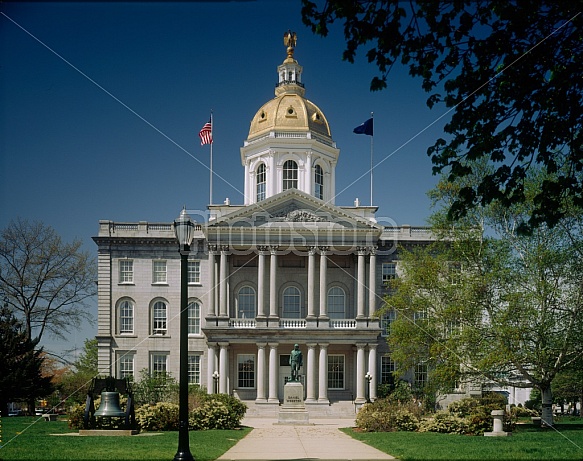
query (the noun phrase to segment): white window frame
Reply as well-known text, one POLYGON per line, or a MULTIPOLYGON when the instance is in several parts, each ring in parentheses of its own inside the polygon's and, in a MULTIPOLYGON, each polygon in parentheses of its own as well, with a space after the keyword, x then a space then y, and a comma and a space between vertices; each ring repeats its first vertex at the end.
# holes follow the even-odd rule
POLYGON ((387 263, 382 263, 381 270, 381 275, 383 284, 387 283, 388 282, 397 278, 396 263, 394 262, 385 262, 387 263))
POLYGON ((188 284, 192 285, 196 284, 200 284, 201 267, 200 260, 188 260, 188 267, 187 271, 188 275, 188 284))
POLYGON ((342 287, 338 286, 333 286, 328 290, 327 301, 328 311, 328 315, 330 319, 346 319, 346 292, 342 287), (336 303, 332 300, 342 298, 342 311, 334 310, 334 307, 336 307, 336 303), (335 294, 331 292, 340 290, 341 294, 335 294))
POLYGON ((118 367, 118 377, 122 379, 128 377, 135 377, 134 365, 135 353, 131 352, 119 351, 117 352, 118 360, 117 358, 118 367))
POLYGON ((166 352, 151 352, 150 359, 150 376, 155 377, 155 376, 166 375, 168 374, 168 358, 169 354, 166 352))
POLYGON ((237 389, 254 389, 256 384, 256 358, 254 354, 237 354, 237 389), (244 367, 248 366, 251 365, 251 369, 245 369, 244 367))
POLYGON ((245 285, 238 290, 237 295, 237 318, 255 318, 257 311, 257 298, 255 289, 249 285, 245 285), (242 310, 242 304, 246 303, 241 303, 242 299, 248 299, 246 298, 252 299, 252 303, 253 311, 251 316, 245 316, 242 310), (249 293, 242 293, 243 290, 249 290, 249 293))
POLYGON ((162 300, 158 300, 153 303, 151 310, 152 326, 152 335, 165 335, 167 332, 168 306, 166 302, 162 300), (164 308, 164 316, 160 315, 161 314, 162 304, 164 308))
POLYGON ((199 354, 188 354, 188 383, 193 384, 200 385, 201 381, 200 382, 201 375, 200 362, 201 362, 199 354))
POLYGON ((298 164, 293 160, 286 160, 283 165, 283 175, 282 190, 285 191, 291 189, 298 189, 298 164))
POLYGON ((314 196, 322 201, 324 198, 324 171, 320 165, 316 165, 314 169, 314 196))
POLYGON ((167 260, 152 260, 152 284, 167 284, 167 260))
MULTIPOLYGON (((282 318, 291 319, 301 319, 301 311, 302 301, 301 290, 297 287, 292 285, 287 287, 283 290, 282 297, 282 318), (295 307, 295 303, 292 305, 287 304, 285 300, 289 301, 292 297, 297 299, 297 316, 290 316, 288 311, 289 307, 295 307), (292 290, 296 290, 296 294, 286 294, 292 290)), ((296 314, 295 309, 291 314, 296 314)))
POLYGON ((201 319, 201 305, 200 301, 196 300, 191 300, 187 306, 188 312, 188 335, 201 335, 200 325, 201 327, 200 317, 201 319))
POLYGON ((381 337, 389 337, 391 330, 391 324, 395 321, 397 317, 397 313, 395 309, 391 309, 382 314, 380 321, 381 333, 381 337))
POLYGON ((264 163, 260 163, 257 168, 256 173, 256 202, 259 202, 266 199, 266 187, 267 186, 266 179, 266 167, 264 163))
POLYGON ((133 284, 134 280, 134 275, 133 260, 129 259, 120 259, 118 262, 119 279, 119 284, 133 284))
POLYGON ((328 380, 327 385, 329 390, 341 390, 345 389, 346 371, 346 359, 344 354, 329 354, 328 357, 327 367, 328 375, 328 380), (337 371, 333 370, 334 365, 342 367, 337 371), (338 384, 341 379, 341 387, 336 387, 332 384, 338 384))
POLYGON ((380 379, 379 384, 394 384, 394 375, 396 367, 394 362, 390 356, 381 356, 381 360, 380 379))
POLYGON ((134 319, 135 307, 133 301, 129 299, 123 299, 118 302, 117 316, 118 322, 118 333, 121 335, 130 335, 134 334, 134 319))

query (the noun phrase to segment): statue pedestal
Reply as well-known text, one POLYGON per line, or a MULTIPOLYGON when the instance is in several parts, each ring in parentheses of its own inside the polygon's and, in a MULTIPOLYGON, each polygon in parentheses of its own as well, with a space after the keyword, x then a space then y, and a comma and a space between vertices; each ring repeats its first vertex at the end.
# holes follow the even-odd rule
POLYGON ((303 396, 304 394, 304 386, 299 382, 287 382, 284 387, 284 400, 279 412, 278 423, 276 424, 287 425, 309 425, 309 414, 305 407, 303 396))

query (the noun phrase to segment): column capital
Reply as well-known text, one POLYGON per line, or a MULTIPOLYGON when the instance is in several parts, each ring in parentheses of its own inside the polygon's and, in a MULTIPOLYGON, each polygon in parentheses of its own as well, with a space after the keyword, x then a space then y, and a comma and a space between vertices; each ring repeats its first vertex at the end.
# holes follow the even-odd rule
POLYGON ((375 352, 378 346, 378 344, 374 343, 370 343, 368 344, 369 350, 369 351, 373 352, 374 350, 375 352))
POLYGON ((222 348, 228 348, 230 344, 229 342, 219 342, 216 344, 222 348))
POLYGON ((316 254, 318 247, 314 246, 309 246, 307 247, 309 256, 314 256, 316 254))
POLYGON ((357 247, 357 252, 358 256, 363 256, 369 253, 369 248, 367 247, 361 246, 363 247, 357 247))
POLYGON ((329 250, 330 247, 328 246, 318 246, 319 251, 321 255, 326 255, 326 254, 329 250))
POLYGON ((261 254, 265 255, 266 253, 270 251, 270 247, 267 245, 259 245, 256 247, 259 254, 261 254))
POLYGON ((207 246, 209 254, 213 254, 217 252, 218 250, 218 245, 214 244, 208 244, 207 246))
POLYGON ((269 246, 269 250, 272 255, 276 255, 278 250, 279 250, 279 246, 277 245, 271 245, 273 246, 269 246))
POLYGON ((328 348, 329 344, 330 343, 319 343, 317 344, 321 347, 320 348, 324 349, 328 348))
POLYGON ((359 350, 362 349, 363 349, 369 344, 365 343, 356 343, 355 345, 359 350))
POLYGON ((317 345, 317 343, 313 342, 315 343, 306 343, 306 346, 311 349, 315 348, 317 345))
POLYGON ((230 246, 228 245, 220 245, 220 249, 221 253, 226 253, 230 252, 230 246))
POLYGON ((370 247, 369 248, 369 252, 371 256, 375 256, 378 249, 378 246, 374 245, 370 247))
POLYGON ((265 342, 257 342, 256 345, 258 348, 264 349, 267 345, 267 343, 265 342))

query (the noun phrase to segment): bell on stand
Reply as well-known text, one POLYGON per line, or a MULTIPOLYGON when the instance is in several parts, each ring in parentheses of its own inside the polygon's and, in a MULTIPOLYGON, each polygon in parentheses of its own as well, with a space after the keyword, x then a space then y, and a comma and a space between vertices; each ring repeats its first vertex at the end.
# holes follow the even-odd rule
POLYGON ((119 400, 120 396, 119 392, 113 392, 103 391, 101 394, 101 402, 99 408, 95 411, 94 416, 97 418, 102 418, 102 425, 107 426, 111 424, 111 418, 121 417, 125 417, 125 411, 121 409, 119 400))

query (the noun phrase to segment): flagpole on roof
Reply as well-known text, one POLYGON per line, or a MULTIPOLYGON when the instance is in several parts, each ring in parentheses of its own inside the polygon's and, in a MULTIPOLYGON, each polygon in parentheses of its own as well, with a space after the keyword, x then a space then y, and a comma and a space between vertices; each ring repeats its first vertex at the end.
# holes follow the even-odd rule
MULTIPOLYGON (((370 156, 370 206, 373 206, 373 144, 374 134, 372 134, 370 138, 370 146, 371 144, 370 151, 371 149, 370 156)), ((373 118, 373 112, 371 112, 371 121, 373 118)))
MULTIPOLYGON (((209 204, 212 205, 213 203, 213 142, 211 142, 210 145, 210 165, 209 196, 209 204)), ((213 139, 213 113, 212 109, 210 114, 211 134, 211 139, 213 139)))

